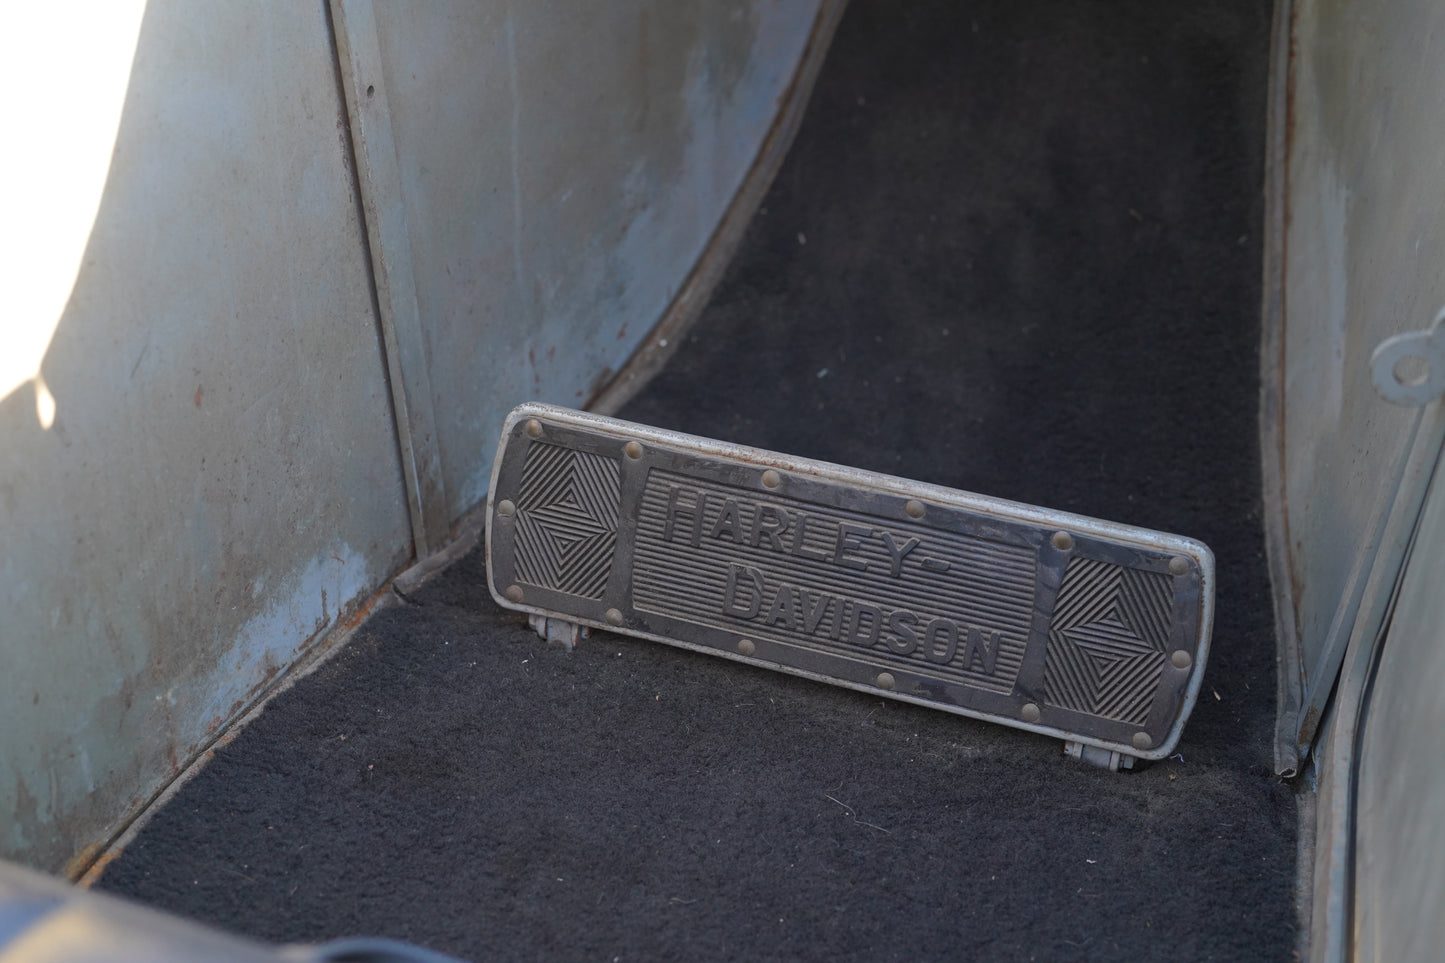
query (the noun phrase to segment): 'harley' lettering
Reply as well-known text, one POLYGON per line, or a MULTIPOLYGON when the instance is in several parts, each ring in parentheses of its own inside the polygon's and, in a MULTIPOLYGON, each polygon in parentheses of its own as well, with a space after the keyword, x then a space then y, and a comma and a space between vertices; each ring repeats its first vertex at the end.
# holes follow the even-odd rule
POLYGON ((832 560, 838 565, 866 572, 868 567, 866 559, 849 554, 861 548, 862 540, 870 537, 875 533, 871 527, 859 525, 849 522, 841 522, 839 527, 832 560))
POLYGON ((769 504, 762 504, 757 507, 755 512, 750 542, 755 548, 760 544, 760 540, 766 538, 775 552, 784 551, 780 536, 790 526, 789 513, 769 504))
POLYGON ((813 520, 809 514, 801 512, 797 514, 793 538, 789 550, 792 555, 821 561, 825 561, 829 558, 825 550, 816 554, 806 551, 805 541, 809 522, 813 520))
POLYGON ((890 574, 896 578, 900 576, 903 559, 920 544, 920 539, 916 537, 908 537, 901 546, 896 543, 892 533, 885 531, 881 533, 884 544, 890 555, 891 570, 890 574))
POLYGON ((709 537, 716 539, 726 537, 737 543, 741 544, 739 513, 737 500, 733 498, 727 498, 722 510, 709 531, 709 537))
POLYGON ((669 492, 664 537, 668 542, 673 540, 675 524, 678 516, 686 516, 691 518, 691 531, 690 544, 694 547, 699 547, 703 522, 708 496, 706 492, 700 491, 696 492, 692 507, 688 508, 680 504, 679 494, 683 491, 679 486, 671 486, 669 492))
MULTIPOLYGON (((833 520, 803 512, 791 512, 777 505, 751 502, 740 497, 724 497, 716 517, 711 517, 709 492, 673 485, 668 490, 663 537, 668 542, 677 540, 680 534, 692 547, 700 547, 704 532, 709 539, 760 548, 813 561, 828 561, 840 567, 862 572, 881 570, 880 547, 886 555, 889 576, 901 579, 907 559, 921 544, 920 537, 899 535, 850 521, 837 521, 831 547, 807 544, 810 531, 819 539, 828 539, 833 520)), ((936 569, 936 560, 925 558, 919 565, 931 571, 936 569)))

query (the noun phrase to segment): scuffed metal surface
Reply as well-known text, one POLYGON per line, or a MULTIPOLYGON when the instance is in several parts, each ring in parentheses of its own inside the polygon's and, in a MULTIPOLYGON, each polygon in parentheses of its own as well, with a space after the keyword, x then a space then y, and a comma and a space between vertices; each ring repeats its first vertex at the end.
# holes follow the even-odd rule
POLYGON ((1430 50, 1431 37, 1445 31, 1445 8, 1429 2, 1298 0, 1296 5, 1289 123, 1287 255, 1285 260, 1284 477, 1290 585, 1305 669, 1302 738, 1307 744, 1342 656, 1399 475, 1399 467, 1415 421, 1411 412, 1380 401, 1371 383, 1371 352, 1384 337, 1427 325, 1445 301, 1445 230, 1445 196, 1437 188, 1445 174, 1445 135, 1436 116, 1445 91, 1445 63, 1430 50))
POLYGON ((415 556, 423 559, 446 542, 449 522, 435 430, 433 396, 417 304, 411 239, 403 205, 390 109, 382 76, 377 28, 372 0, 332 0, 330 8, 343 94, 346 102, 357 172, 357 186, 367 232, 373 283, 388 372, 399 452, 408 496, 415 556))
POLYGON ((1360 748, 1356 814, 1353 959, 1382 961, 1432 958, 1445 939, 1445 876, 1440 871, 1440 855, 1445 852, 1445 769, 1431 763, 1440 757, 1440 733, 1445 731, 1445 596, 1440 591, 1440 573, 1445 572, 1445 485, 1437 465, 1434 486, 1423 515, 1369 696, 1360 748))
POLYGON ((1305 671, 1299 738, 1303 748, 1322 731, 1315 750, 1319 793, 1309 927, 1311 959, 1398 959, 1427 956, 1440 939, 1439 822, 1445 787, 1435 766, 1441 713, 1439 572, 1442 541, 1438 456, 1442 430, 1438 401, 1422 410, 1390 404, 1374 393, 1372 354, 1389 337, 1428 326, 1445 301, 1445 196, 1437 189, 1445 173, 1445 127, 1440 122, 1445 70, 1435 46, 1445 30, 1445 8, 1428 0, 1295 0, 1290 98, 1285 279, 1284 483, 1289 555, 1289 584, 1274 587, 1292 597, 1305 671), (1397 575, 1413 535, 1414 549, 1391 614, 1397 575), (1437 477, 1418 534, 1415 530, 1433 467, 1437 477))
POLYGON ((147 7, 110 172, 78 281, 39 372, 55 402, 54 423, 39 424, 31 386, 0 400, 0 741, 0 855, 76 875, 94 862, 105 843, 296 663, 356 617, 411 556, 413 537, 374 283, 364 212, 385 203, 403 208, 423 344, 406 345, 430 377, 448 512, 439 532, 484 496, 500 416, 523 397, 582 401, 627 361, 681 288, 755 161, 814 29, 819 3, 757 0, 724 8, 697 0, 609 5, 458 4, 379 10, 377 28, 400 175, 395 197, 362 197, 326 5, 215 8, 158 0, 147 7))
POLYGON ((432 3, 424 17, 392 5, 377 6, 378 29, 413 253, 418 305, 426 339, 447 498, 452 519, 476 504, 486 492, 497 427, 514 404, 532 398, 581 405, 619 370, 668 308, 751 166, 787 91, 815 23, 819 3, 758 0, 724 6, 700 0, 635 2, 620 4, 432 3))
POLYGON ((406 560, 410 535, 324 10, 318 5, 231 8, 152 2, 144 18, 109 177, 75 289, 44 359, 41 372, 57 403, 53 426, 42 429, 29 391, 15 391, 0 401, 0 704, 0 854, 48 869, 82 870, 101 842, 294 661, 406 560))

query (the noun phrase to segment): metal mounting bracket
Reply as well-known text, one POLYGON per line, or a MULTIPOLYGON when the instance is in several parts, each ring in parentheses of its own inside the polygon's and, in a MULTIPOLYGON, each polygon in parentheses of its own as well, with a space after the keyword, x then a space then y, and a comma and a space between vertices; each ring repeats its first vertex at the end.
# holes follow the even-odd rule
POLYGON ((1070 758, 1113 772, 1134 769, 1135 757, 1112 750, 1087 745, 1071 740, 1064 742, 1064 753, 1070 758))
POLYGON ((1397 405, 1423 407, 1445 393, 1445 310, 1441 310, 1430 329, 1402 333, 1386 339, 1375 348, 1372 357, 1372 381, 1376 390, 1384 400, 1397 405))
POLYGON ((539 614, 529 614, 529 625, 542 638, 547 641, 560 643, 568 652, 573 651, 578 642, 590 637, 590 628, 576 623, 539 614))

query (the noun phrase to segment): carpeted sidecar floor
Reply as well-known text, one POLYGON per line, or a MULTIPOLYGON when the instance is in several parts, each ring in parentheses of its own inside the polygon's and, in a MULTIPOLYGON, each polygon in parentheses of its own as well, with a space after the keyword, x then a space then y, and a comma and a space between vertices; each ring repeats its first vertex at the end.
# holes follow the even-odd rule
POLYGON ((796 144, 714 301, 669 367, 622 414, 638 421, 1200 537, 1214 548, 1219 567, 1218 621, 1203 696, 1176 758, 1125 775, 1073 765, 1055 741, 602 633, 571 654, 544 644, 487 597, 480 551, 459 562, 411 601, 376 614, 346 649, 273 703, 162 810, 104 876, 101 887, 262 939, 312 941, 345 934, 393 935, 472 959, 1289 959, 1294 946, 1295 797, 1269 772, 1275 652, 1260 521, 1256 418, 1262 167, 1269 10, 1256 0, 1166 4, 1150 0, 985 0, 902 3, 854 1, 843 22, 796 144))

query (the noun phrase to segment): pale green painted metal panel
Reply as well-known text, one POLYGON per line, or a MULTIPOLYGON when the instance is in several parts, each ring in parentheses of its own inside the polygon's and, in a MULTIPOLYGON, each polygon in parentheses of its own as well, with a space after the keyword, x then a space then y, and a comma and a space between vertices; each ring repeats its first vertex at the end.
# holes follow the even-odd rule
POLYGON ((355 63, 339 63, 326 4, 207 5, 155 0, 145 13, 99 215, 72 295, 39 370, 56 403, 54 420, 36 418, 37 379, 0 398, 0 816, 0 855, 72 873, 260 694, 435 536, 432 519, 415 543, 400 455, 440 443, 451 519, 483 497, 500 416, 524 396, 579 402, 625 362, 672 303, 744 183, 790 89, 817 20, 817 0, 547 5, 383 5, 372 17, 391 103, 381 118, 394 134, 398 177, 357 183, 344 84, 355 63), (413 278, 424 369, 410 341, 401 375, 428 375, 439 421, 435 438, 398 436, 382 333, 413 337, 377 311, 377 263, 413 278), (411 248, 405 264, 387 263, 388 245, 369 245, 366 216, 385 208, 411 248))
POLYGON ((0 854, 51 870, 77 864, 307 647, 405 562, 410 544, 407 513, 346 143, 346 127, 324 4, 206 5, 174 1, 151 3, 143 20, 109 177, 77 283, 40 368, 56 403, 54 423, 42 428, 28 383, 0 402, 0 854))
POLYGON ((499 424, 515 403, 532 398, 580 406, 633 354, 682 286, 751 166, 789 89, 818 14, 818 0, 752 0, 725 4, 702 0, 639 0, 602 4, 573 0, 563 3, 431 3, 422 8, 377 4, 377 29, 411 243, 417 303, 426 346, 447 501, 452 519, 474 506, 485 494, 499 424))
POLYGON ((1441 737, 1445 730, 1445 561, 1445 465, 1437 469, 1369 697, 1359 764, 1354 895, 1354 957, 1362 961, 1436 960, 1445 941, 1445 768, 1441 737))
POLYGON ((1371 382, 1371 353, 1385 337, 1430 326, 1445 300, 1445 64, 1437 54, 1445 32, 1445 8, 1431 0, 1294 0, 1290 42, 1283 273, 1282 414, 1283 510, 1289 564, 1274 591, 1292 601, 1306 683, 1298 724, 1305 741, 1315 734, 1328 703, 1325 736, 1315 748, 1320 789, 1317 826, 1301 857, 1313 861, 1309 957, 1316 960, 1435 958, 1445 900, 1440 873, 1445 784, 1439 775, 1438 733, 1444 720, 1445 653, 1440 596, 1445 524, 1438 472, 1393 614, 1389 603, 1439 446, 1440 401, 1423 410, 1388 404, 1371 382), (1387 625, 1375 675, 1376 640, 1387 625))
POLYGON ((1295 0, 1291 65, 1284 275, 1284 503, 1290 582, 1275 588, 1292 596, 1305 672, 1304 729, 1312 734, 1344 650, 1372 551, 1387 512, 1416 413, 1381 401, 1370 383, 1370 354, 1390 334, 1428 327, 1445 300, 1445 119, 1445 60, 1437 55, 1445 29, 1445 7, 1431 0, 1295 0))

